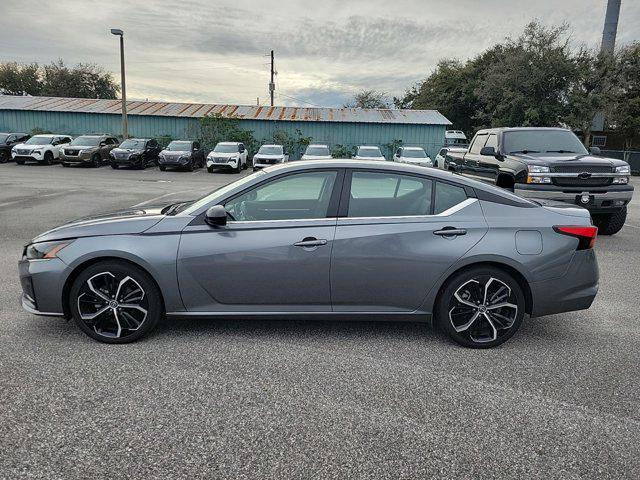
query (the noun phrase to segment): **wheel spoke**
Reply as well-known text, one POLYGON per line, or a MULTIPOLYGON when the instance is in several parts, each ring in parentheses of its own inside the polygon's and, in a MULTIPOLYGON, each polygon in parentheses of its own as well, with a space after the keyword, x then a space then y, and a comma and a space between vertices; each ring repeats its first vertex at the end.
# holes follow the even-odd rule
POLYGON ((110 309, 109 305, 104 306, 94 313, 90 314, 83 314, 81 311, 80 313, 82 320, 93 320, 104 313, 110 309))
POLYGON ((104 275, 109 275, 112 277, 114 276, 109 272, 105 272, 96 275, 87 280, 87 285, 92 292, 103 300, 107 302, 111 301, 110 300, 107 296, 96 288, 93 284, 93 280, 98 277, 104 275))
POLYGON ((517 305, 505 302, 506 303, 495 304, 497 305, 486 306, 487 310, 493 310, 501 308, 511 308, 517 310, 517 305))
MULTIPOLYGON (((468 322, 462 325, 458 326, 453 325, 457 333, 467 330, 476 321, 480 314, 480 313, 476 311, 468 322)), ((451 314, 453 310, 454 309, 452 309, 449 314, 450 314, 450 320, 451 318, 451 314)))

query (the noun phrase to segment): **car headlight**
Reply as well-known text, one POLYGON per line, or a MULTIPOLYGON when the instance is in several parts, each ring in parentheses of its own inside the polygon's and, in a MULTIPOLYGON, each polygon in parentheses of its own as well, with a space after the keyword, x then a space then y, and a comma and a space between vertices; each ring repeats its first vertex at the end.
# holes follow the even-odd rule
POLYGON ((39 155, 43 153, 42 152, 41 150, 34 150, 30 153, 33 154, 39 155))
POLYGON ((550 169, 548 166, 532 165, 528 165, 528 170, 529 174, 527 177, 527 183, 540 184, 551 184, 551 178, 543 176, 535 175, 530 174, 539 174, 550 173, 550 169))
POLYGON ((617 166, 615 172, 619 174, 627 174, 627 175, 631 173, 630 170, 630 166, 628 165, 617 166))
MULTIPOLYGON (((615 172, 616 174, 629 175, 630 175, 630 166, 628 165, 624 165, 616 167, 615 172)), ((629 182, 629 177, 627 176, 622 176, 618 177, 613 178, 613 184, 628 184, 629 182)))
POLYGON ((73 242, 73 240, 65 240, 63 241, 41 242, 28 245, 25 250, 25 256, 27 260, 42 259, 51 259, 57 257, 57 254, 64 248, 73 242))

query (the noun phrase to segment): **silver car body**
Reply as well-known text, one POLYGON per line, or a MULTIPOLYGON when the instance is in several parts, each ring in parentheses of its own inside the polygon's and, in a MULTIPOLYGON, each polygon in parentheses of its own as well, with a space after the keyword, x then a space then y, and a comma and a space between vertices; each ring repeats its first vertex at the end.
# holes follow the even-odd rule
POLYGON ((385 162, 330 160, 323 162, 295 162, 269 167, 214 192, 175 215, 163 215, 159 208, 140 209, 81 220, 53 229, 33 239, 31 243, 76 239, 50 260, 20 260, 19 269, 23 289, 22 304, 31 313, 69 317, 68 296, 73 278, 88 265, 102 258, 115 258, 134 263, 150 274, 161 290, 166 314, 171 317, 198 316, 306 317, 323 315, 356 320, 359 316, 430 321, 437 295, 445 280, 465 266, 481 263, 500 265, 526 285, 527 312, 533 316, 588 308, 598 289, 598 270, 594 249, 577 250, 577 239, 555 233, 554 225, 590 225, 589 213, 582 208, 561 204, 538 205, 495 187, 439 170, 385 162), (274 180, 300 173, 325 170, 336 173, 336 193, 332 193, 331 215, 319 218, 255 221, 230 221, 223 227, 212 227, 203 220, 207 209, 274 180), (425 178, 463 188, 467 198, 437 215, 379 216, 345 216, 344 206, 349 202, 347 183, 356 172, 385 172, 425 178), (446 237, 432 234, 446 227, 467 229, 464 236, 446 237), (309 238, 323 240, 316 245, 299 244, 309 238))

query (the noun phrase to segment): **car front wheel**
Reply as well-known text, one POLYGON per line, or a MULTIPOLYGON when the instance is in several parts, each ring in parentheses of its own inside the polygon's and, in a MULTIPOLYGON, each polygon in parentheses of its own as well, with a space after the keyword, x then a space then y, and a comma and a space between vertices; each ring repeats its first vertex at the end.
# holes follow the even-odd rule
POLYGON ((163 314, 163 304, 159 289, 149 275, 141 269, 129 263, 113 260, 100 262, 90 266, 80 273, 73 283, 69 294, 70 308, 75 322, 82 331, 94 339, 106 343, 130 343, 146 335, 154 329, 163 314))
POLYGON ((489 348, 502 344, 515 334, 523 321, 525 310, 525 298, 521 287, 513 277, 501 269, 489 266, 478 266, 461 271, 448 280, 436 302, 436 322, 451 339, 462 346, 473 348, 489 348))

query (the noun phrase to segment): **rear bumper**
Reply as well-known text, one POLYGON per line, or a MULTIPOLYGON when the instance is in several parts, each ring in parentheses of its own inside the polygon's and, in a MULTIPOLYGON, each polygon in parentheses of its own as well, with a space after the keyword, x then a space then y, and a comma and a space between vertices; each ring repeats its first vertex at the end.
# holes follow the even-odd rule
POLYGON ((604 213, 618 210, 628 204, 632 198, 634 190, 633 185, 612 185, 605 187, 561 187, 553 185, 519 184, 515 184, 514 193, 523 197, 558 201, 572 204, 580 206, 588 210, 593 213, 604 213), (584 196, 588 196, 589 201, 585 203, 580 200, 584 196))
POLYGON ((554 314, 565 312, 589 309, 598 291, 599 271, 594 249, 576 251, 564 276, 550 280, 530 284, 533 302, 532 317, 554 314))

